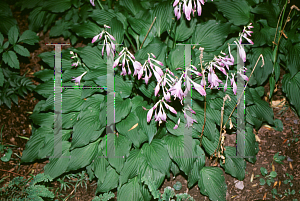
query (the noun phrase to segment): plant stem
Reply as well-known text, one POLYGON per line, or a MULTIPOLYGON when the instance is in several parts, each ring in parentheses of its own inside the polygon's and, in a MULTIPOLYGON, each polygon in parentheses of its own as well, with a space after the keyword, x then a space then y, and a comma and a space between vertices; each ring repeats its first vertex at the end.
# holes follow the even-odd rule
POLYGON ((130 37, 126 31, 125 30, 125 34, 129 41, 135 52, 137 51, 137 50, 134 45, 130 37))
POLYGON ((101 8, 102 9, 104 9, 102 5, 99 0, 97 0, 99 5, 101 8))
POLYGON ((155 17, 146 35, 140 47, 140 49, 141 49, 150 31, 156 19, 156 17, 155 17))

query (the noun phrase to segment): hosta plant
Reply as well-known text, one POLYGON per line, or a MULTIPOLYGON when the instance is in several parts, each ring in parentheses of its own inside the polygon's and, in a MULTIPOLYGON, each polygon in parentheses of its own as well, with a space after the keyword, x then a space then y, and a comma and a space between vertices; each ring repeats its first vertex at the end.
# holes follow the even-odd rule
POLYGON ((202 194, 208 196, 212 200, 225 200, 227 189, 222 169, 227 173, 240 180, 245 178, 246 161, 255 163, 258 150, 258 144, 252 131, 259 128, 264 122, 273 125, 273 110, 261 98, 264 94, 264 88, 260 86, 251 89, 247 85, 258 62, 262 61, 266 66, 268 62, 263 54, 248 54, 250 49, 243 44, 256 44, 252 39, 254 15, 250 15, 250 6, 246 0, 227 3, 216 1, 204 3, 204 1, 143 1, 123 0, 114 2, 112 10, 107 1, 100 8, 100 1, 90 1, 91 11, 83 24, 74 24, 76 34, 91 41, 84 47, 62 50, 62 108, 54 108, 62 112, 62 131, 54 135, 54 118, 58 117, 54 110, 53 76, 54 52, 46 52, 39 55, 49 67, 34 74, 42 83, 34 90, 45 98, 38 103, 30 117, 32 121, 32 135, 22 155, 22 162, 32 162, 38 159, 49 158, 49 162, 45 167, 45 173, 56 179, 66 172, 86 170, 91 180, 95 179, 97 183, 96 193, 107 193, 116 188, 118 200, 144 200, 159 199, 157 191, 166 177, 170 177, 170 171, 175 175, 181 173, 187 175, 189 188, 197 184, 202 194), (237 132, 237 121, 241 120, 235 111, 236 105, 244 103, 235 94, 242 94, 245 89, 245 134, 240 144, 244 142, 244 156, 236 157, 236 146, 224 146, 226 136, 237 132), (110 131, 106 122, 108 104, 115 104, 114 115, 115 131, 110 131), (114 92, 108 91, 107 83, 112 79, 108 71, 114 70, 114 92), (221 167, 206 166, 205 161, 206 157, 219 162, 221 167), (245 88, 238 89, 236 78, 247 83, 245 88), (216 14, 216 9, 221 10, 228 19, 216 14), (239 69, 237 64, 249 61, 249 64, 239 69), (106 102, 111 93, 115 95, 113 102, 106 102), (184 106, 191 94, 192 105, 184 106), (196 14, 199 4, 203 12, 196 14), (55 153, 58 145, 61 154, 55 153), (206 5, 210 7, 209 12, 205 9, 206 5), (180 11, 185 15, 178 17, 180 11))

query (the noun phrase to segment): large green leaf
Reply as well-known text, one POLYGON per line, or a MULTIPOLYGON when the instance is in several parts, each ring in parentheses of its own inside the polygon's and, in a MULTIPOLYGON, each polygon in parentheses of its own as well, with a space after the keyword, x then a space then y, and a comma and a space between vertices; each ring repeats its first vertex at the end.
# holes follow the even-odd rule
POLYGON ((261 15, 265 17, 270 27, 276 27, 277 26, 278 16, 280 12, 281 8, 278 5, 278 4, 268 2, 264 2, 257 5, 257 6, 250 10, 252 11, 250 12, 261 15))
POLYGON ((43 26, 43 22, 44 23, 47 12, 42 10, 44 8, 40 7, 36 7, 35 9, 31 11, 28 18, 29 24, 29 26, 28 26, 30 30, 35 31, 39 31, 39 29, 43 26))
POLYGON ((258 86, 262 85, 267 79, 272 72, 273 68, 272 57, 272 52, 270 47, 259 47, 255 48, 251 48, 251 52, 252 52, 250 59, 250 61, 252 68, 249 69, 250 73, 251 71, 255 65, 261 53, 263 55, 264 63, 265 65, 262 67, 261 68, 262 62, 261 58, 257 64, 257 66, 253 73, 256 80, 258 86))
POLYGON ((91 38, 91 39, 95 36, 99 34, 102 30, 98 25, 90 21, 87 21, 79 24, 75 24, 72 26, 72 30, 79 36, 86 38, 91 38))
POLYGON ((34 113, 28 118, 32 119, 33 123, 40 126, 43 126, 52 128, 54 123, 54 114, 53 112, 49 112, 47 113, 34 113))
POLYGON ((138 175, 140 165, 146 160, 144 156, 143 154, 142 156, 141 150, 137 149, 132 149, 134 150, 130 151, 129 155, 125 162, 123 169, 121 170, 119 179, 120 185, 124 184, 125 183, 130 179, 138 175))
POLYGON ((193 167, 193 164, 196 159, 194 153, 193 154, 195 147, 195 143, 192 137, 186 135, 182 136, 172 136, 168 135, 170 136, 166 136, 165 141, 167 145, 168 151, 170 156, 177 164, 182 171, 183 171, 187 176, 193 167))
POLYGON ((114 36, 114 37, 116 41, 113 41, 114 44, 122 44, 124 39, 125 29, 124 31, 123 25, 115 16, 110 22, 109 24, 111 28, 110 30, 109 28, 109 33, 114 36))
POLYGON ((86 166, 90 164, 95 158, 95 157, 98 153, 98 148, 99 140, 96 141, 85 146, 80 148, 76 148, 71 151, 70 156, 70 160, 68 166, 67 171, 76 170, 77 170, 86 166))
POLYGON ((106 148, 103 149, 103 154, 107 154, 108 160, 111 166, 115 168, 119 174, 123 167, 125 162, 125 158, 129 155, 129 153, 132 143, 129 139, 122 135, 115 136, 117 135, 110 133, 107 135, 106 148))
POLYGON ((97 47, 93 47, 87 46, 83 48, 78 52, 78 53, 82 60, 89 68, 96 69, 100 67, 101 69, 106 68, 107 68, 106 62, 103 58, 102 60, 101 47, 99 45, 100 49, 97 47), (92 58, 94 59, 91 59, 92 58))
POLYGON ((153 10, 152 16, 151 19, 155 19, 153 18, 156 17, 156 20, 153 26, 155 27, 157 34, 158 37, 160 37, 162 33, 170 29, 171 24, 171 20, 170 20, 173 16, 173 10, 172 5, 168 2, 162 2, 158 4, 157 4, 153 10))
POLYGON ((115 93, 115 103, 108 103, 111 104, 115 104, 115 123, 117 123, 121 121, 123 119, 130 113, 131 107, 131 100, 128 98, 124 100, 123 99, 120 95, 119 93, 115 93))
POLYGON ((200 192, 204 195, 209 196, 210 200, 217 200, 219 201, 226 200, 226 193, 227 187, 223 173, 223 172, 220 168, 216 167, 203 167, 200 171, 200 176, 201 178, 198 183, 199 189, 200 187, 200 192))
POLYGON ((147 160, 149 165, 153 168, 165 174, 169 177, 170 172, 169 174, 171 164, 171 160, 168 153, 167 148, 165 144, 162 140, 156 139, 155 139, 149 144, 145 143, 142 148, 141 151, 147 160))
POLYGON ((126 29, 128 25, 126 17, 120 12, 115 12, 115 10, 109 9, 108 10, 104 9, 98 10, 99 9, 94 9, 90 15, 90 17, 94 20, 100 25, 104 25, 104 24, 108 25, 112 18, 117 17, 117 19, 121 22, 122 22, 124 29, 126 29))
POLYGON ((72 5, 71 0, 62 0, 58 1, 54 0, 47 0, 49 1, 45 1, 43 5, 43 9, 46 10, 56 13, 59 12, 64 12, 69 9, 70 9, 72 5))
POLYGON ((153 139, 154 135, 157 133, 157 129, 156 122, 154 121, 147 122, 147 116, 148 110, 144 110, 141 105, 137 108, 136 108, 135 112, 139 120, 139 125, 140 127, 145 133, 148 137, 149 144, 153 139))
MULTIPOLYGON (((25 147, 25 150, 23 151, 21 161, 24 162, 32 162, 37 159, 38 159, 38 154, 40 150, 44 145, 44 139, 45 135, 50 134, 50 135, 52 134, 53 136, 53 129, 48 127, 41 126, 41 127, 34 131, 32 136, 30 138, 25 147)), ((52 116, 52 120, 53 122, 53 118, 52 116)))
POLYGON ((139 1, 129 0, 122 0, 124 1, 120 1, 120 5, 126 8, 133 16, 137 15, 138 12, 142 10, 143 10, 143 9, 139 1))
POLYGON ((96 192, 97 193, 101 192, 101 193, 110 191, 111 190, 117 187, 118 181, 119 176, 115 170, 115 169, 110 166, 108 166, 107 171, 107 173, 103 182, 100 182, 100 180, 98 180, 96 192))
POLYGON ((82 98, 81 100, 81 90, 75 89, 67 89, 69 90, 65 90, 62 94, 62 113, 76 112, 80 111, 80 106, 85 102, 82 98))
POLYGON ((293 44, 289 42, 287 44, 287 48, 289 52, 287 55, 288 60, 287 61, 287 66, 289 70, 292 77, 294 77, 300 70, 300 63, 299 59, 300 51, 300 43, 293 44))
POLYGON ((188 177, 188 187, 190 188, 197 182, 201 179, 200 175, 200 171, 205 165, 205 153, 199 145, 199 142, 194 148, 195 157, 197 157, 192 166, 192 170, 189 172, 188 177))
POLYGON ((294 106, 298 114, 299 117, 300 115, 300 92, 299 94, 300 88, 300 71, 292 77, 290 73, 285 74, 282 80, 282 88, 284 93, 286 93, 287 99, 288 97, 290 103, 294 106))
POLYGON ((99 153, 96 158, 95 158, 93 163, 94 171, 94 172, 100 183, 103 183, 106 175, 107 173, 107 168, 109 165, 108 161, 107 160, 101 152, 99 152, 99 153))
MULTIPOLYGON (((17 26, 17 22, 15 18, 11 16, 5 15, 7 14, 2 13, 2 11, 0 11, 0 32, 4 34, 8 34, 9 31, 11 27, 15 26, 16 24, 17 26)), ((9 10, 10 10, 9 6, 8 9, 9 10)), ((1 8, 1 4, 0 6, 1 8)))
POLYGON ((268 123, 273 125, 274 123, 273 119, 274 117, 273 111, 272 109, 267 102, 263 101, 255 89, 251 88, 250 89, 251 93, 254 101, 256 105, 257 106, 253 108, 255 112, 258 119, 263 121, 267 121, 268 123))
POLYGON ((245 175, 246 162, 243 157, 237 158, 236 157, 236 147, 232 147, 226 146, 223 148, 225 149, 224 153, 225 159, 225 163, 224 165, 221 159, 220 162, 220 163, 222 167, 224 167, 226 173, 227 173, 240 180, 241 181, 244 179, 245 175), (234 157, 229 157, 232 156, 234 157))
POLYGON ((250 6, 249 6, 247 1, 243 0, 236 1, 230 0, 223 0, 221 1, 215 2, 216 5, 219 11, 221 11, 226 18, 235 25, 239 26, 240 25, 247 25, 250 19, 250 6))
MULTIPOLYGON (((175 41, 184 41, 190 38, 195 31, 196 24, 197 22, 196 18, 192 18, 191 21, 189 21, 185 20, 183 17, 179 19, 179 22, 174 22, 177 23, 177 26, 174 26, 172 30, 169 33, 173 40, 175 39, 175 41)), ((172 23, 174 23, 173 21, 172 23)))
POLYGON ((228 35, 230 29, 230 24, 228 23, 224 24, 220 24, 216 21, 214 20, 210 20, 205 23, 198 24, 192 38, 192 43, 197 44, 204 48, 204 51, 213 51, 217 48, 223 44, 228 35))
POLYGON ((115 75, 115 81, 114 79, 115 87, 115 92, 119 92, 122 98, 127 98, 131 95, 132 91, 133 83, 127 79, 128 77, 129 76, 125 76, 115 75))
POLYGON ((136 147, 139 147, 144 140, 141 134, 141 132, 139 132, 140 126, 138 125, 136 126, 137 125, 139 121, 137 115, 136 117, 135 113, 130 113, 126 118, 119 123, 116 124, 116 128, 118 132, 122 135, 126 136, 136 147), (134 128, 133 128, 135 125, 136 127, 134 128))
POLYGON ((117 191, 117 196, 119 200, 130 200, 135 201, 144 200, 141 191, 141 186, 139 182, 138 177, 136 177, 132 179, 127 183, 125 184, 117 191))
POLYGON ((48 82, 43 83, 39 85, 35 88, 35 91, 46 98, 48 98, 52 93, 53 95, 54 87, 53 80, 49 80, 48 82))
POLYGON ((252 163, 255 163, 256 159, 256 155, 258 152, 259 151, 258 142, 256 142, 256 140, 255 136, 252 131, 253 129, 252 127, 248 127, 248 125, 245 129, 245 156, 247 156, 250 158, 246 158, 246 160, 252 163))

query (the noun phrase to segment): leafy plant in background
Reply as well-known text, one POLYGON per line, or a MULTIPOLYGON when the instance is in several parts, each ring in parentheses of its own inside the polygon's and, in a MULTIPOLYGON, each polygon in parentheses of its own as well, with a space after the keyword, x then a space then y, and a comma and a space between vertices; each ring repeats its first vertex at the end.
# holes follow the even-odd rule
POLYGON ((25 179, 24 177, 17 177, 13 178, 10 182, 0 189, 0 195, 1 199, 12 200, 24 201, 27 200, 43 200, 43 198, 54 198, 54 194, 50 191, 48 189, 44 184, 37 184, 40 183, 46 183, 52 181, 51 177, 42 173, 43 174, 38 174, 35 176, 32 175, 29 179, 25 179))
MULTIPOLYGON (((261 38, 260 24, 265 25, 267 33, 273 31, 268 23, 269 16, 260 11, 271 5, 276 8, 276 4, 250 0, 206 2, 200 17, 192 17, 199 7, 190 7, 187 3, 184 12, 187 21, 182 17, 178 18, 178 7, 170 1, 139 1, 126 0, 122 1, 91 2, 84 22, 70 26, 71 34, 76 33, 76 37, 88 38, 92 42, 81 48, 72 48, 62 51, 62 81, 64 86, 74 86, 74 89, 62 89, 62 158, 49 158, 49 162, 45 167, 45 174, 58 179, 64 172, 86 170, 91 180, 96 179, 98 183, 96 193, 106 193, 117 187, 119 200, 149 200, 156 195, 157 190, 164 180, 165 176, 170 177, 170 170, 175 176, 181 171, 188 176, 188 188, 198 183, 201 193, 208 196, 212 200, 225 200, 226 186, 222 170, 218 167, 205 166, 205 157, 210 156, 219 161, 225 172, 240 180, 245 176, 246 160, 255 164, 258 147, 252 129, 258 130, 262 123, 274 124, 272 108, 260 98, 265 94, 262 85, 271 73, 272 59, 269 34, 261 38), (236 155, 236 147, 222 147, 227 133, 231 135, 236 128, 237 115, 234 113, 236 88, 234 73, 238 72, 235 65, 237 49, 240 53, 239 57, 245 62, 247 52, 248 61, 244 69, 248 69, 245 76, 242 72, 238 73, 245 80, 251 77, 250 73, 253 72, 254 79, 249 79, 249 86, 245 90, 246 122, 245 155, 253 158, 230 158, 236 155), (106 86, 107 54, 114 54, 115 80, 115 119, 117 135, 111 134, 106 135, 106 88, 83 89, 82 86, 106 86), (175 45, 179 43, 187 44, 200 44, 200 48, 191 48, 192 60, 191 66, 184 66, 183 46, 175 45), (197 92, 192 95, 193 103, 191 108, 183 108, 179 101, 171 99, 171 95, 182 101, 193 85, 197 92), (206 83, 213 87, 222 85, 225 90, 229 80, 233 90, 227 91, 212 89, 206 83), (253 47, 244 49, 241 44, 243 38, 254 43, 253 47), (253 70, 255 66, 262 66, 259 55, 263 55, 264 67, 253 70), (192 134, 184 134, 184 126, 192 128, 192 134), (180 89, 183 77, 186 82, 185 92, 180 89), (254 26, 253 35, 249 40, 251 35, 249 21, 254 26), (115 156, 124 156, 115 159, 111 149, 115 145, 115 156), (148 185, 145 178, 151 177, 153 184, 148 185), (186 76, 188 71, 194 73, 192 79, 186 76), (228 43, 237 45, 228 49, 228 43), (239 31, 240 35, 237 42, 235 36, 239 31), (225 62, 233 63, 226 67, 225 62), (154 111, 155 121, 151 120, 154 111), (187 118, 187 125, 182 124, 187 118), (249 25, 244 28, 240 25, 249 25), (163 110, 164 105, 168 110, 163 110), (103 47, 101 42, 104 38, 103 47)), ((33 121, 32 130, 33 134, 27 144, 22 156, 22 162, 30 162, 53 155, 57 140, 53 131, 54 104, 53 83, 54 52, 46 52, 39 55, 50 67, 34 74, 43 82, 34 90, 45 98, 38 103, 30 117, 33 121)), ((275 8, 271 19, 279 14, 275 8)))
POLYGON ((20 77, 19 73, 15 72, 14 69, 18 69, 20 68, 17 54, 24 57, 29 57, 30 55, 28 50, 24 45, 26 44, 33 45, 39 41, 38 36, 33 32, 27 29, 20 37, 18 27, 14 26, 9 29, 8 34, 8 39, 4 44, 4 37, 2 33, 0 33, 0 55, 1 59, 0 66, 0 104, 1 106, 4 102, 8 108, 11 108, 11 100, 18 106, 18 96, 22 96, 24 99, 24 94, 27 95, 27 90, 31 91, 36 87, 32 83, 32 81, 24 75, 20 77))

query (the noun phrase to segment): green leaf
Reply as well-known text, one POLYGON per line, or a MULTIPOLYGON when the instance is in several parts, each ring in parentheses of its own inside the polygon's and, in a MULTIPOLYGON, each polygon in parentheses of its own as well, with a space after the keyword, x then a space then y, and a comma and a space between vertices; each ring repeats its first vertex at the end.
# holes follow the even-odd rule
POLYGON ((129 178, 130 179, 133 178, 138 175, 139 168, 142 163, 146 160, 144 156, 139 149, 134 149, 132 150, 131 150, 128 157, 125 162, 124 166, 120 173, 119 182, 120 186, 121 185, 127 182, 129 178))
POLYGON ((1 160, 4 162, 8 162, 11 158, 12 153, 13 153, 11 149, 9 148, 5 154, 1 157, 1 160))
POLYGON ((85 146, 80 148, 76 148, 71 151, 70 156, 70 160, 68 166, 67 171, 73 170, 77 170, 81 168, 85 167, 91 163, 94 159, 98 152, 98 148, 99 140, 96 141, 85 146))
POLYGON ((20 68, 19 63, 19 61, 15 52, 11 51, 7 51, 9 52, 4 52, 2 56, 4 62, 10 66, 10 67, 18 69, 20 68))
POLYGON ((246 158, 246 160, 252 163, 255 163, 256 159, 256 154, 257 154, 259 150, 258 147, 258 143, 257 143, 255 138, 255 134, 253 134, 253 128, 251 127, 246 126, 245 133, 245 155, 248 156, 254 156, 250 158, 246 158))
POLYGON ((141 179, 141 181, 145 183, 148 187, 148 188, 152 195, 154 199, 157 199, 161 197, 161 195, 159 191, 154 184, 151 177, 147 177, 143 176, 141 179))
POLYGON ((279 131, 283 131, 283 124, 281 120, 279 119, 275 119, 274 121, 275 127, 272 127, 276 129, 275 130, 279 131))
POLYGON ((286 95, 289 101, 295 108, 298 114, 299 117, 300 115, 300 93, 298 93, 300 91, 300 71, 292 77, 290 73, 288 73, 283 76, 282 83, 282 89, 285 94, 286 92, 286 95), (294 92, 298 92, 296 93, 294 92))
MULTIPOLYGON (((1 12, 0 10, 0 32, 4 33, 3 34, 7 35, 11 27, 15 26, 16 24, 17 26, 17 21, 15 20, 13 16, 9 15, 3 13, 3 9, 1 12)), ((5 11, 10 11, 10 7, 8 5, 8 9, 5 11)), ((1 7, 4 4, 0 5, 0 7, 3 8, 5 7, 1 7)))
POLYGON ((128 78, 128 76, 125 76, 115 75, 115 92, 119 92, 122 98, 128 98, 132 92, 133 84, 132 82, 125 78, 128 78))
POLYGON ((205 23, 198 24, 192 38, 192 43, 197 44, 204 48, 204 51, 213 51, 222 45, 227 37, 229 32, 230 24, 228 23, 224 24, 220 24, 216 21, 214 20, 210 20, 205 23))
POLYGON ((18 42, 22 42, 30 45, 34 45, 34 44, 39 42, 39 38, 36 33, 30 30, 25 30, 27 31, 24 31, 22 35, 20 37, 18 41, 18 42))
POLYGON ((182 185, 178 180, 173 186, 174 189, 178 191, 179 190, 182 188, 182 185))
POLYGON ((19 54, 25 57, 29 57, 30 56, 30 52, 24 47, 20 45, 16 44, 17 45, 13 46, 14 51, 19 54))
POLYGON ((4 76, 2 68, 0 68, 0 87, 2 87, 4 82, 4 76))
POLYGON ((83 48, 78 52, 78 53, 82 59, 82 62, 86 64, 89 68, 93 68, 94 69, 99 68, 103 69, 104 68, 106 69, 107 67, 106 62, 102 57, 100 45, 98 49, 98 47, 93 47, 87 46, 83 48), (92 58, 94 59, 91 59, 92 58))
POLYGON ((242 25, 246 25, 249 23, 250 17, 250 8, 251 8, 245 0, 241 0, 237 1, 228 0, 226 1, 221 1, 215 2, 216 5, 219 11, 221 11, 226 18, 235 25, 239 26, 242 25))
POLYGON ((139 1, 127 0, 122 0, 124 1, 120 1, 120 5, 124 7, 129 11, 130 11, 133 16, 137 15, 138 12, 142 10, 143 10, 142 6, 141 6, 139 1))
POLYGON ((151 143, 153 139, 153 138, 157 132, 157 128, 156 123, 155 121, 149 121, 151 122, 147 123, 147 116, 148 110, 144 110, 140 105, 135 111, 136 115, 139 119, 139 125, 140 127, 148 137, 149 144, 150 143, 151 143))
POLYGON ((47 12, 42 10, 44 8, 40 7, 36 7, 37 8, 33 8, 35 9, 31 11, 28 18, 29 24, 28 28, 33 31, 39 31, 40 29, 43 25, 46 18, 46 16, 47 12))
MULTIPOLYGON (((258 86, 263 85, 263 84, 267 79, 272 72, 273 68, 273 64, 271 60, 272 58, 272 52, 270 47, 259 47, 255 48, 251 48, 251 52, 252 52, 250 59, 251 64, 253 67, 256 63, 261 53, 263 56, 265 66, 261 67, 262 63, 262 59, 259 59, 259 61, 257 64, 257 66, 253 73, 256 80, 258 86)), ((253 69, 252 67, 250 71, 253 69)))
MULTIPOLYGON (((190 188, 201 178, 200 175, 200 171, 205 165, 205 153, 201 147, 197 145, 199 145, 199 143, 195 146, 194 153, 195 151, 195 156, 197 157, 195 161, 192 169, 188 175, 188 187, 190 188)), ((173 175, 175 176, 174 173, 173 175)))
POLYGON ((59 155, 50 158, 49 161, 50 162, 46 164, 44 168, 45 170, 44 174, 48 175, 54 179, 55 178, 61 175, 66 172, 70 159, 70 155, 69 148, 71 145, 71 143, 67 141, 62 141, 62 145, 61 143, 62 148, 62 152, 56 154, 58 154, 59 155))
POLYGON ((113 41, 114 44, 119 44, 123 43, 124 39, 125 29, 124 31, 123 25, 118 19, 117 17, 114 17, 110 22, 109 24, 111 28, 109 29, 109 33, 114 37, 116 41, 113 41))
POLYGON ((117 191, 117 196, 119 200, 144 200, 140 189, 141 189, 139 182, 138 177, 136 177, 132 179, 127 183, 125 184, 117 191))
POLYGON ((118 173, 120 173, 124 165, 125 161, 125 159, 129 154, 130 149, 132 145, 132 143, 129 139, 122 135, 119 135, 118 138, 115 134, 109 133, 107 136, 106 149, 103 149, 103 150, 103 154, 107 155, 108 159, 110 165, 115 168, 118 173), (105 152, 106 150, 106 153, 104 153, 105 152))
MULTIPOLYGON (((195 31, 197 20, 194 18, 191 19, 191 21, 188 21, 183 18, 181 18, 177 21, 179 21, 179 25, 178 22, 176 22, 175 23, 177 23, 177 26, 173 26, 175 27, 171 30, 170 29, 169 35, 173 38, 173 42, 175 39, 176 43, 178 41, 184 41, 190 38, 195 31)), ((171 22, 173 23, 175 22, 171 22)))
POLYGON ((265 176, 268 172, 266 168, 262 167, 260 169, 262 176, 265 176))
POLYGON ((220 168, 216 167, 204 167, 200 170, 200 174, 201 178, 198 183, 198 185, 202 194, 208 196, 210 200, 220 200, 218 201, 226 200, 226 193, 227 187, 223 173, 223 172, 220 168))
MULTIPOLYGON (((39 151, 44 145, 44 139, 46 135, 53 135, 53 129, 48 127, 41 126, 41 127, 35 130, 33 130, 33 133, 26 145, 25 148, 24 152, 23 150, 21 161, 24 162, 32 162, 37 159, 38 159, 38 155, 39 151)), ((53 116, 52 118, 52 123, 53 121, 53 116)))
POLYGON ((43 126, 52 128, 54 123, 54 113, 50 112, 46 113, 34 113, 28 118, 32 119, 33 123, 40 126, 43 126))
POLYGON ((92 38, 100 33, 102 29, 96 24, 90 21, 89 21, 79 24, 75 24, 72 26, 72 30, 76 33, 76 35, 86 38, 91 38, 92 41, 92 38))
MULTIPOLYGON (((116 105, 115 110, 115 114, 119 114, 115 116, 115 123, 116 123, 120 122, 123 119, 130 113, 131 107, 131 100, 127 98, 128 99, 123 100, 123 98, 118 94, 120 93, 115 93, 115 104, 116 105)), ((114 103, 108 103, 110 104, 114 104, 114 103)))
POLYGON ((35 88, 35 91, 46 98, 47 98, 52 94, 53 94, 54 87, 53 84, 53 80, 49 80, 48 82, 43 83, 39 85, 35 88))
POLYGON ((286 47, 288 51, 287 58, 287 66, 290 72, 292 77, 296 75, 300 70, 300 62, 298 58, 300 53, 300 43, 292 44, 290 43, 292 42, 288 42, 286 46, 286 47))
POLYGON ((166 136, 165 141, 167 145, 168 151, 170 156, 176 163, 181 170, 182 170, 187 176, 193 167, 194 162, 196 159, 193 153, 195 148, 195 143, 191 136, 186 135, 182 136, 166 136))
POLYGON ((274 91, 275 85, 275 80, 273 76, 270 76, 269 81, 270 87, 270 91, 269 98, 270 100, 274 91))
POLYGON ((107 171, 107 173, 103 182, 103 183, 98 180, 96 192, 97 193, 101 192, 101 193, 110 191, 111 190, 117 187, 118 181, 119 176, 115 170, 115 169, 110 166, 108 166, 107 171))
POLYGON ((0 46, 2 46, 3 45, 4 37, 2 33, 0 31, 0 46))
POLYGON ((277 176, 277 172, 276 171, 272 171, 270 174, 271 177, 275 178, 277 176))
POLYGON ((26 188, 25 192, 29 195, 26 197, 32 200, 41 200, 39 199, 43 200, 43 198, 41 197, 48 198, 53 198, 55 197, 53 193, 53 192, 50 191, 46 186, 42 185, 33 185, 35 186, 30 186, 27 188, 26 188))
POLYGON ((255 8, 252 9, 252 8, 248 6, 248 8, 251 8, 251 12, 257 14, 263 15, 266 19, 269 25, 269 26, 274 27, 278 26, 277 25, 278 16, 280 12, 280 8, 279 8, 278 4, 266 2, 258 4, 255 8))
POLYGON ((223 168, 224 166, 225 172, 242 181, 245 177, 246 161, 242 158, 233 158, 237 155, 236 152, 236 147, 233 147, 225 146, 225 150, 224 154, 225 158, 225 163, 224 165, 221 161, 220 163, 223 168), (232 158, 229 156, 233 156, 232 158))
POLYGON ((265 185, 266 183, 265 179, 261 178, 260 179, 260 185, 265 185))
POLYGON ((43 7, 44 10, 47 10, 55 13, 59 13, 64 12, 69 9, 70 9, 72 5, 71 0, 63 0, 57 1, 53 0, 49 0, 49 1, 44 2, 43 7))
POLYGON ((19 33, 17 26, 14 26, 9 30, 8 35, 8 41, 11 43, 9 44, 15 45, 18 39, 19 33))
POLYGON ((144 144, 141 150, 142 154, 144 155, 148 162, 151 167, 167 175, 171 174, 169 173, 171 162, 168 152, 166 149, 166 146, 162 140, 155 139, 150 143, 152 144, 144 144))
POLYGON ((171 20, 170 20, 173 16, 173 10, 172 5, 168 2, 162 2, 158 4, 157 4, 153 10, 152 16, 151 19, 155 19, 153 18, 156 17, 155 23, 154 23, 153 27, 155 27, 157 34, 158 37, 160 37, 162 33, 170 29, 171 24, 171 20))

